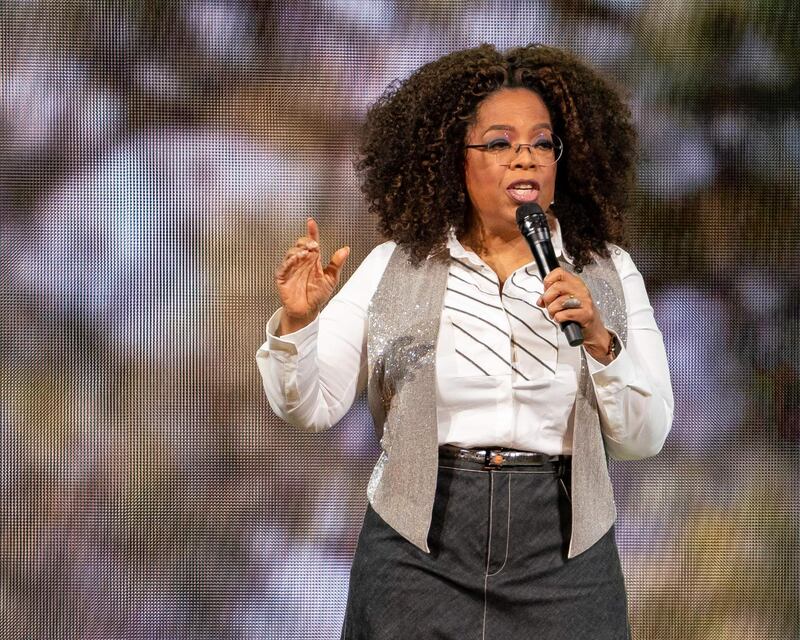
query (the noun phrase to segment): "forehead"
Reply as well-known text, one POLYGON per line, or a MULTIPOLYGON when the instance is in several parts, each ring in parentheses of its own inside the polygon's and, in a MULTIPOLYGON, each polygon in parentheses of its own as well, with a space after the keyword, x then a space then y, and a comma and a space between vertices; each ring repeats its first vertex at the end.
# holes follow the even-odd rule
POLYGON ((485 127, 497 124, 509 125, 515 127, 521 127, 539 124, 551 124, 548 108, 538 94, 526 88, 507 88, 498 90, 485 98, 478 106, 475 124, 476 128, 485 127))

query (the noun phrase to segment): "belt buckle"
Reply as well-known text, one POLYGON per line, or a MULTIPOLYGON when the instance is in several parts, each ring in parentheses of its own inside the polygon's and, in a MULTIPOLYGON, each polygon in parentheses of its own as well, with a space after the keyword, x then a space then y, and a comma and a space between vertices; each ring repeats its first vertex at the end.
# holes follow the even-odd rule
POLYGON ((485 456, 485 466, 488 468, 501 468, 506 461, 506 458, 502 452, 495 450, 487 449, 485 456))

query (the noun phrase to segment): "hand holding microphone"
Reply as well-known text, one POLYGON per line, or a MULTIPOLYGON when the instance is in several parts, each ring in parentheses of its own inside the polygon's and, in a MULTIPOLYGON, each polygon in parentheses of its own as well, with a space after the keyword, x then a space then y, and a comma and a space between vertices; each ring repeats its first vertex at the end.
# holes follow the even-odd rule
POLYGON ((600 314, 593 302, 587 287, 580 278, 567 272, 560 267, 553 248, 546 216, 541 207, 536 203, 529 203, 516 208, 516 220, 520 231, 527 241, 535 260, 545 287, 544 293, 536 303, 546 309, 553 320, 559 323, 570 345, 577 346, 583 344, 593 357, 600 361, 609 361, 614 358, 610 356, 612 335, 605 327, 600 314))

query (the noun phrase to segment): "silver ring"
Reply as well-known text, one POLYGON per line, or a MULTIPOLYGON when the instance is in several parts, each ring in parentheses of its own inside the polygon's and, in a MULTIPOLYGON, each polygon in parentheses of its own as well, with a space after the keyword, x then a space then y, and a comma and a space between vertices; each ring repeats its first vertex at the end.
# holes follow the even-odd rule
POLYGON ((581 303, 579 299, 573 296, 568 297, 562 304, 562 309, 576 309, 581 307, 581 303))

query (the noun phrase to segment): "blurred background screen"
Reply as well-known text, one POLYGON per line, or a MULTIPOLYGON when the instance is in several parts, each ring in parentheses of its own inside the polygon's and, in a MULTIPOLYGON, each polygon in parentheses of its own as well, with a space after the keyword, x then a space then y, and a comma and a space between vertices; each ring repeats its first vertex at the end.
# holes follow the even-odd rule
POLYGON ((667 345, 676 397, 676 422, 663 452, 655 459, 612 465, 620 515, 617 529, 636 639, 798 639, 799 410, 800 197, 800 10, 794 0, 561 0, 545 1, 351 0, 208 0, 117 2, 6 0, 0 2, 0 636, 5 639, 338 638, 352 554, 366 503, 365 484, 377 453, 370 417, 361 400, 335 429, 321 435, 300 434, 273 416, 265 400, 254 360, 268 316, 278 307, 272 273, 310 214, 320 222, 324 252, 351 244, 345 278, 380 239, 362 201, 353 167, 359 125, 367 108, 392 81, 446 52, 487 41, 503 48, 535 41, 575 51, 622 86, 641 134, 640 178, 630 217, 631 252, 644 276, 667 345))

